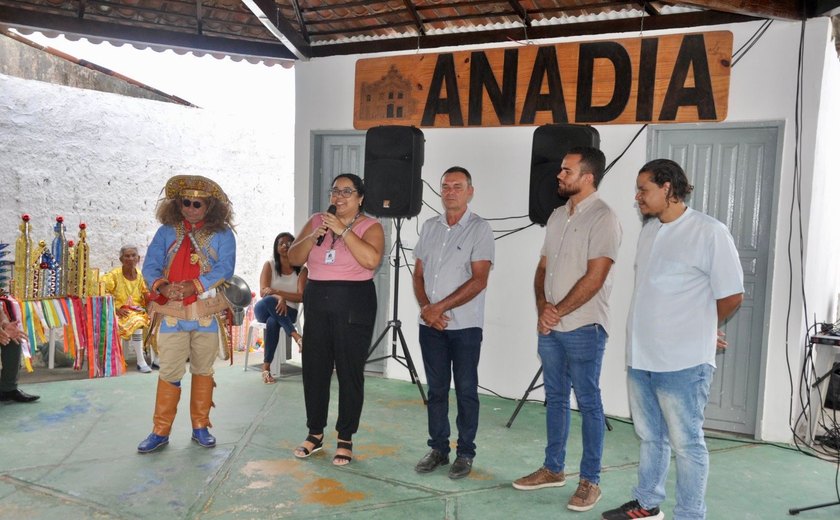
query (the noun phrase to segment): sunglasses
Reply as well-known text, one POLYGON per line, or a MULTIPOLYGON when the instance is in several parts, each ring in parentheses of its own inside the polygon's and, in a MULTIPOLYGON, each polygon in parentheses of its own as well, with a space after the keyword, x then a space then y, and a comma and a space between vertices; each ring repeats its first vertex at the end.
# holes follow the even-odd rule
POLYGON ((183 198, 182 203, 185 208, 189 208, 191 206, 196 209, 200 209, 201 208, 203 204, 202 202, 197 200, 193 201, 192 201, 188 199, 184 199, 183 198))

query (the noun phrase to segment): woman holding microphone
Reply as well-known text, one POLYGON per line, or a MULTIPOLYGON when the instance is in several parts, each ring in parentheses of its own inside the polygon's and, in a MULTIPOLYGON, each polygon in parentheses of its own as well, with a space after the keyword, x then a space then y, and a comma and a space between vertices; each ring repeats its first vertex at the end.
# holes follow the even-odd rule
POLYGON ((339 382, 339 405, 336 427, 338 438, 333 464, 341 467, 352 461, 352 436, 358 429, 364 398, 364 368, 373 332, 377 307, 373 276, 382 259, 384 244, 384 230, 378 220, 363 214, 365 188, 362 179, 352 174, 340 174, 335 178, 329 191, 331 206, 327 212, 314 214, 303 227, 289 250, 289 258, 292 265, 306 265, 309 271, 308 282, 304 291, 306 318, 304 325, 305 348, 302 354, 303 380, 308 432, 307 439, 293 452, 296 457, 305 458, 322 449, 329 405, 331 376, 334 368, 339 382))

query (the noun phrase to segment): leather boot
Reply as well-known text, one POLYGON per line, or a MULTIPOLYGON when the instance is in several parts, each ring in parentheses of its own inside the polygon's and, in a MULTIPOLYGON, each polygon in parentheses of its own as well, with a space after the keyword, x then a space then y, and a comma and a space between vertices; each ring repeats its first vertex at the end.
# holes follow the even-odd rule
POLYGON ((212 376, 192 374, 190 407, 191 419, 193 431, 191 439, 203 447, 210 448, 216 446, 216 439, 207 429, 212 426, 209 419, 210 408, 214 405, 212 398, 215 382, 212 376))
POLYGON ((139 453, 148 453, 164 446, 168 443, 171 427, 177 412, 177 408, 181 393, 181 387, 159 379, 158 383, 155 410, 153 418, 153 428, 152 432, 138 447, 139 453))

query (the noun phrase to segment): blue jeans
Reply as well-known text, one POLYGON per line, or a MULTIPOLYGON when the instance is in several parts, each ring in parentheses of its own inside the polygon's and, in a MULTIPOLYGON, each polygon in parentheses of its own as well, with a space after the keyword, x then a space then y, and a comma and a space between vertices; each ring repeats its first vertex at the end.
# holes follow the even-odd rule
POLYGON ((674 511, 674 520, 706 518, 705 492, 708 476, 709 460, 703 432, 704 412, 714 371, 712 366, 703 364, 698 366, 671 372, 652 372, 628 368, 629 403, 636 433, 641 438, 640 462, 638 472, 638 485, 632 493, 642 506, 648 508, 660 505, 665 499, 665 481, 667 476, 672 447, 676 453, 676 507, 674 511))
POLYGON ((282 315, 277 312, 276 307, 278 300, 272 296, 261 299, 254 307, 254 314, 258 322, 266 323, 264 357, 264 363, 270 364, 273 360, 279 341, 279 332, 281 327, 289 337, 295 330, 294 324, 298 313, 297 309, 287 306, 287 315, 282 315))
POLYGON ((483 335, 481 327, 440 331, 424 325, 419 325, 419 338, 428 386, 428 404, 427 408, 429 437, 428 446, 445 454, 450 453, 450 424, 448 416, 450 381, 453 374, 457 404, 456 425, 458 429, 457 456, 474 458, 476 447, 474 442, 477 432, 479 416, 478 379, 477 369, 483 335))
POLYGON ((597 324, 590 324, 568 332, 550 331, 548 335, 538 335, 538 352, 542 362, 547 413, 546 418, 547 442, 544 466, 554 472, 564 471, 565 465, 566 447, 571 423, 570 395, 573 387, 582 419, 582 439, 583 451, 580 466, 580 477, 598 485, 600 480, 601 462, 604 441, 605 421, 599 384, 600 373, 607 335, 603 327, 597 324))

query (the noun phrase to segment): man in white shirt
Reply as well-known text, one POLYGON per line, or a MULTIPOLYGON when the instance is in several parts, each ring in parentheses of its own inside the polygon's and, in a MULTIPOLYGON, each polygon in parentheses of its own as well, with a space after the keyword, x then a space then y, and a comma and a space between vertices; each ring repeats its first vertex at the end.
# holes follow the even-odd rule
POLYGON ((672 160, 658 159, 646 164, 638 173, 636 199, 640 212, 646 220, 639 237, 635 266, 635 287, 627 323, 627 354, 629 399, 635 430, 641 441, 638 484, 633 491, 634 500, 601 515, 604 520, 665 518, 659 507, 665 499, 665 485, 672 447, 676 455, 677 470, 675 520, 706 518, 705 494, 709 461, 702 428, 711 381, 714 373, 718 326, 735 312, 743 300, 743 272, 732 236, 721 222, 686 206, 685 199, 693 189, 681 167, 672 160))
POLYGON ((441 197, 445 212, 425 222, 414 250, 415 264, 413 287, 420 309, 419 338, 428 385, 428 453, 414 466, 417 473, 429 473, 449 463, 450 441, 450 423, 448 417, 450 381, 454 380, 458 414, 456 420, 458 435, 456 458, 449 470, 449 479, 459 479, 470 475, 476 451, 475 441, 479 420, 478 369, 483 332, 486 286, 494 259, 495 249, 492 230, 487 222, 469 209, 468 205, 475 193, 471 175, 464 167, 454 166, 446 170, 441 179, 441 197))

